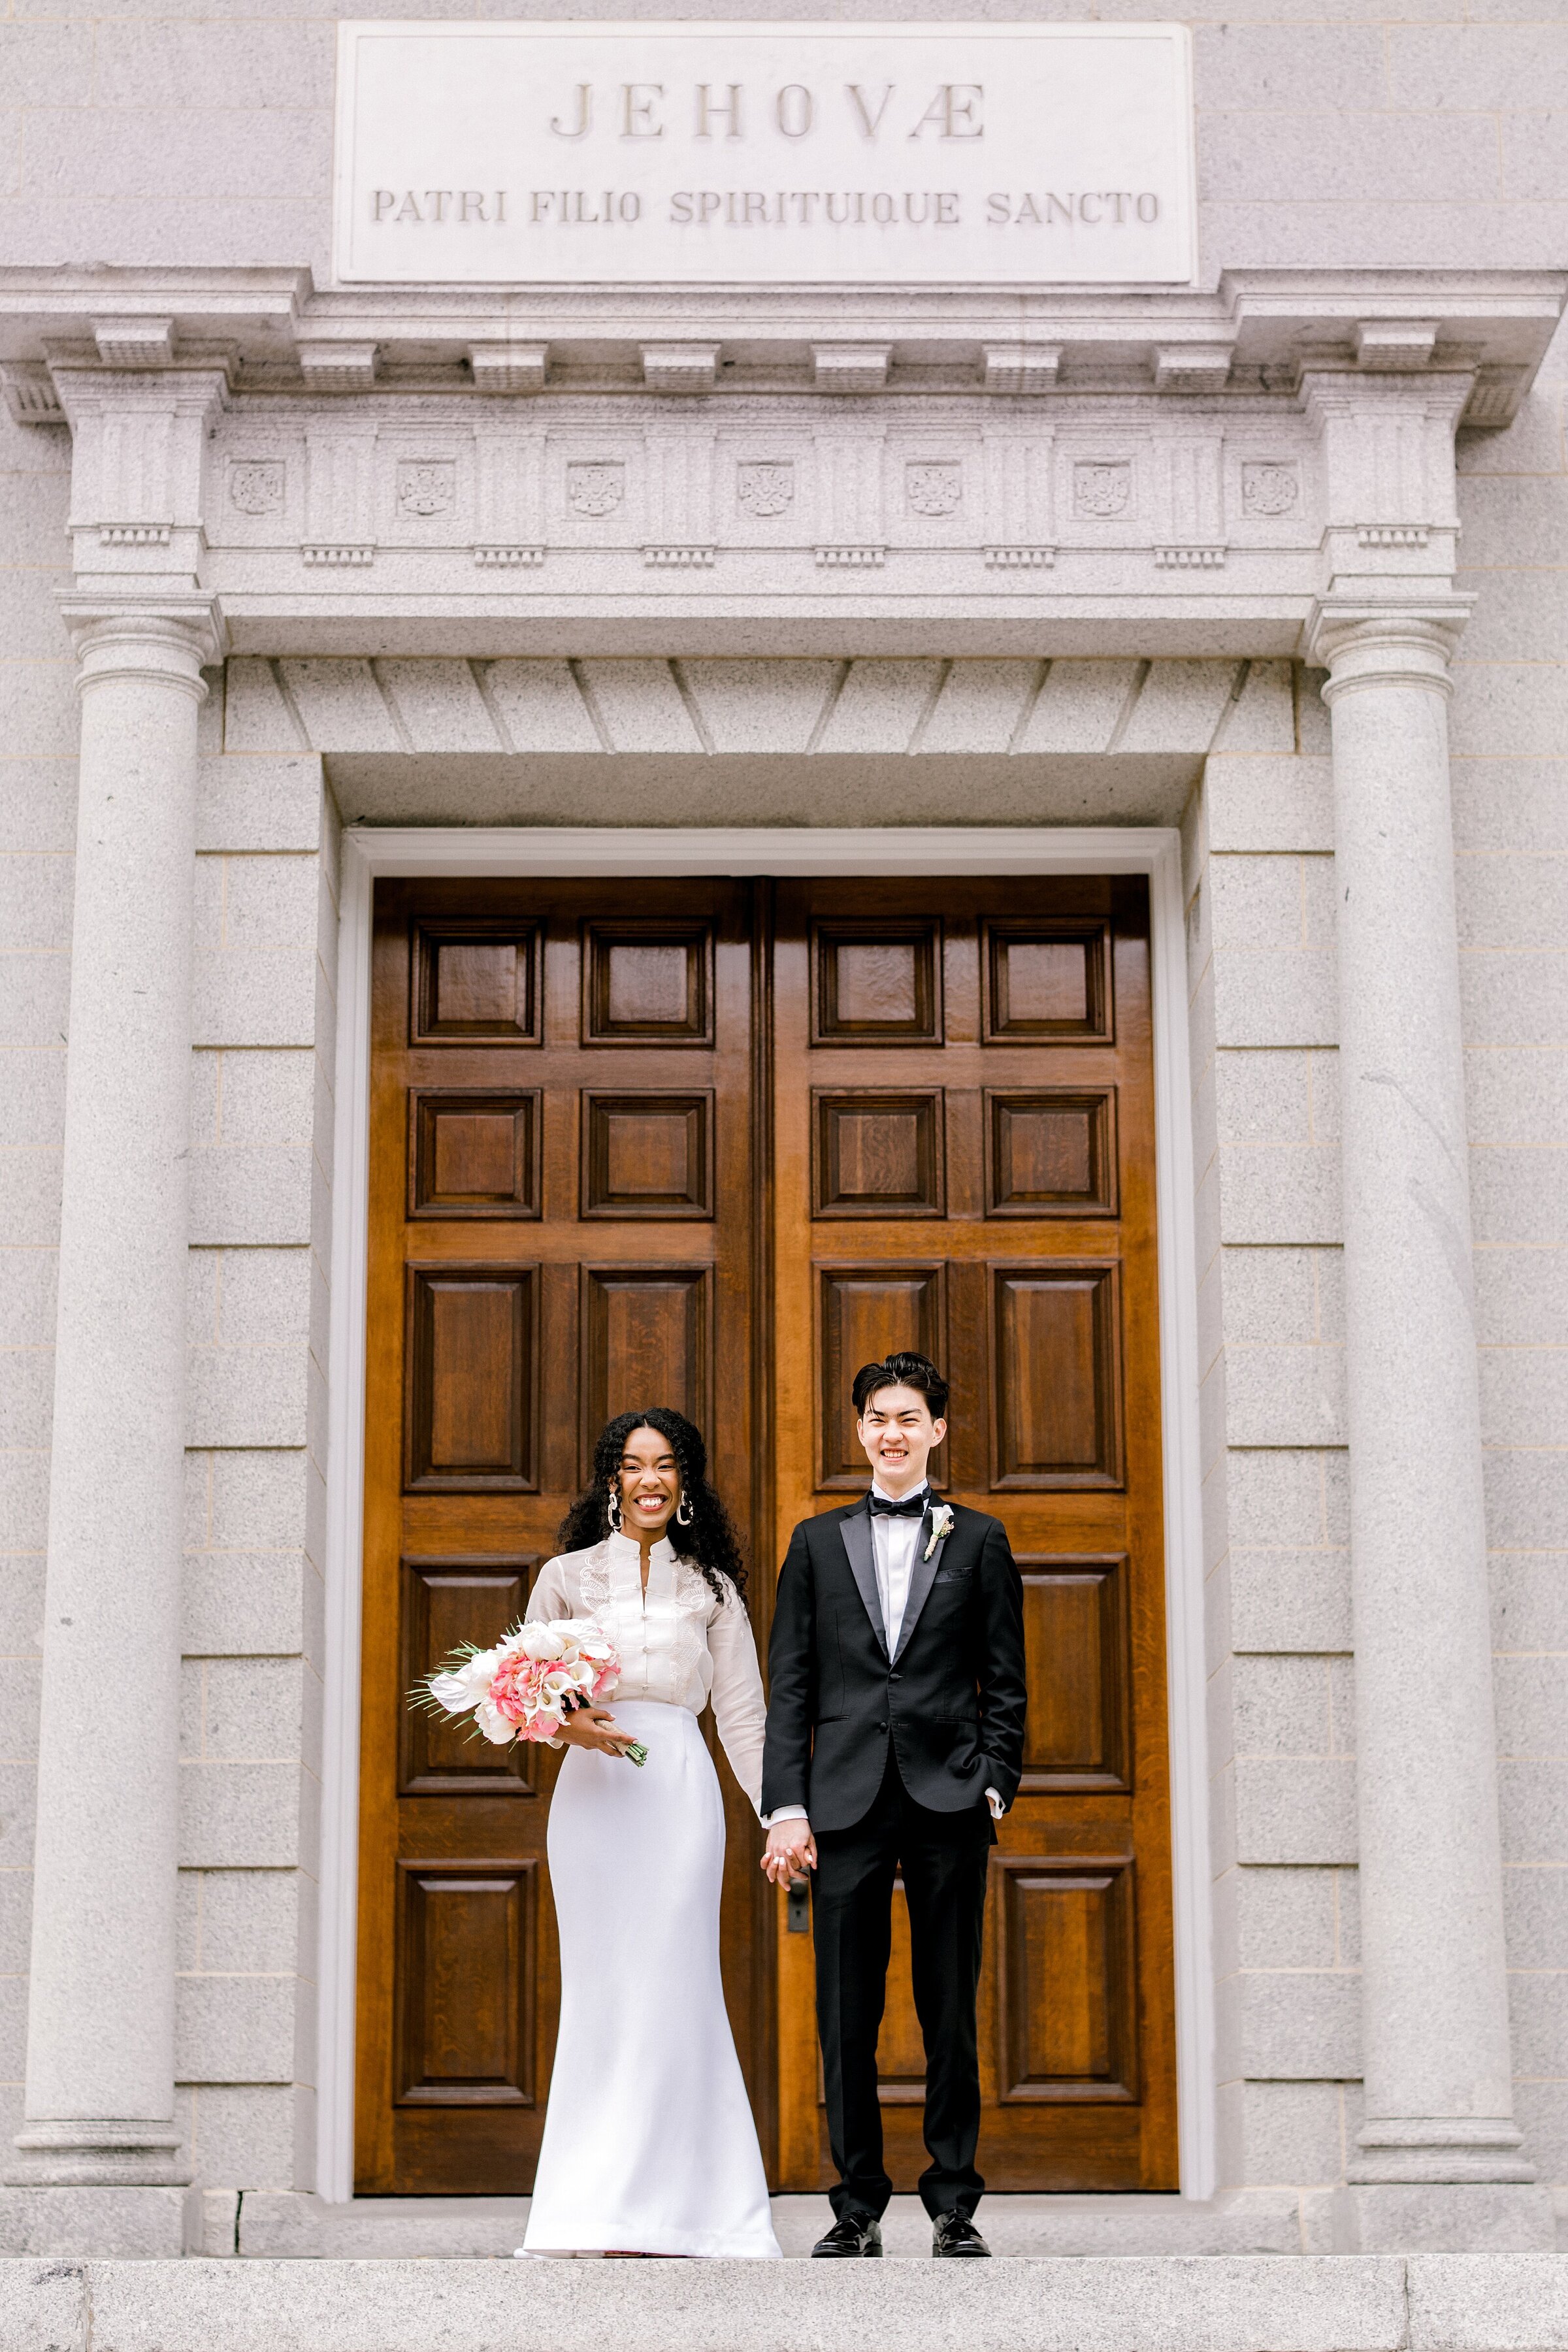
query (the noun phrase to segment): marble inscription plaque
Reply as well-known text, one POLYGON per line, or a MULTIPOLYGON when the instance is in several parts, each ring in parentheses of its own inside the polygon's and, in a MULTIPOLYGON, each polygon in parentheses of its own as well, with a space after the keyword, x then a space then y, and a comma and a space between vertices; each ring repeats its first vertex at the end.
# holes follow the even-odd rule
POLYGON ((347 22, 340 27, 333 266, 340 283, 1191 283, 1195 269, 1189 34, 1180 25, 426 22, 347 22))

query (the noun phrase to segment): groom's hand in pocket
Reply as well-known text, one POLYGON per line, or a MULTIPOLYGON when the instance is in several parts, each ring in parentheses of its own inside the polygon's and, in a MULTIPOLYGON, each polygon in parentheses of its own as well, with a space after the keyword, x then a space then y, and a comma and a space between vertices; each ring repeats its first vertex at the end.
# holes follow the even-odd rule
POLYGON ((762 1867, 773 1885, 788 1885, 816 1866, 816 1850, 808 1821, 801 1817, 776 1822, 769 1831, 762 1867))

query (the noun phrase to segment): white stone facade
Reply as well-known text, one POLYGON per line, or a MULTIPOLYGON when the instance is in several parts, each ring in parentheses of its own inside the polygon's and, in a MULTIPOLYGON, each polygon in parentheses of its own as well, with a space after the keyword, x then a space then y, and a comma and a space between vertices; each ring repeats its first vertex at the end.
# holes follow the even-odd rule
MULTIPOLYGON (((321 2157, 324 1775, 335 1664, 328 1601, 341 846, 343 826, 836 826, 872 781, 915 825, 1180 828, 1185 904, 1194 1201, 1194 1269, 1193 1493, 1202 1528, 1204 1723, 1186 1751, 1207 1843, 1208 1908, 1184 1929, 1202 1981, 1211 2173, 1185 2238, 1138 2216, 1115 2245, 1292 2252, 1551 2245, 1551 2197, 1568 2212, 1568 719, 1562 266, 1568 260, 1568 23, 1344 0, 1332 23, 1263 0, 1194 23, 1204 290, 1188 296, 668 301, 331 295, 331 22, 290 14, 223 20, 191 11, 11 19, 0 31, 16 157, 0 200, 0 357, 5 362, 0 1034, 0 2251, 288 2251, 315 2243, 321 2157), (44 1823, 35 1823, 47 1559, 53 1618, 103 1611, 154 1697, 183 1655, 178 1739, 81 1761, 93 1708, 44 1727, 44 1823), (158 1977, 119 2083, 94 2048, 119 2036, 113 1988, 72 1971, 103 1920, 55 1859, 99 1835, 105 1882, 153 1889, 125 1954, 158 1977), (148 1570, 121 1622, 100 1574, 137 1483, 148 1570), (742 335, 745 379, 691 394, 679 353, 742 335), (1440 1610, 1414 1610, 1401 1567, 1409 1526, 1445 1559, 1440 1610), (170 1359, 168 1251, 188 1251, 184 1382, 170 1359), (108 1453, 114 1378, 146 1417, 133 1460, 108 1453), (72 1085, 119 1097, 123 1154, 67 1100, 72 1085), (184 1429, 184 1559, 155 1520, 184 1429), (189 1027, 131 1015, 189 977, 189 1027), (1380 1115, 1341 1125, 1341 1052, 1380 1115), (136 825, 117 845, 100 798, 140 790, 136 825), (1379 1855, 1364 1972, 1357 1860, 1379 1855), (132 1788, 148 1851, 127 1854, 114 1820, 132 1788), (1381 1769, 1357 1787, 1357 1700, 1381 1769), (72 1475, 50 1500, 50 1414, 72 1475), (83 1264, 121 1267, 107 1300, 83 1264)), ((56 1710, 77 1661, 55 1634, 56 1710)), ((1051 2242, 1100 2249, 1090 2214, 1051 2242)))

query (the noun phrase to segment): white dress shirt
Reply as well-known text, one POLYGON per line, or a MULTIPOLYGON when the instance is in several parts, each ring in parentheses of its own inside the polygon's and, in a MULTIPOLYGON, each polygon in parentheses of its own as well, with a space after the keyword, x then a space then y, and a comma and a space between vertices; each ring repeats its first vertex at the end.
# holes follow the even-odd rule
MULTIPOLYGON (((910 1578, 925 1521, 919 1516, 898 1517, 873 1513, 870 1521, 879 1593, 889 1658, 896 1654, 909 1595, 910 1578)), ((871 1494, 889 1503, 899 1499, 887 1495, 874 1481, 871 1494)), ((929 1502, 926 1488, 917 1491, 929 1502)))
MULTIPOLYGON (((899 1516, 873 1513, 870 1519, 879 1604, 889 1659, 896 1654, 908 1601, 912 1572, 925 1523, 922 1516, 899 1516)), ((763 1820, 764 1829, 776 1823, 808 1818, 805 1806, 784 1805, 763 1820)), ((1004 1809, 998 1793, 989 1787, 985 1792, 994 1818, 1000 1819, 1004 1809)), ((874 1480, 871 1492, 889 1502, 901 1499, 888 1495, 874 1480)), ((930 1506, 929 1491, 919 1489, 930 1506)))

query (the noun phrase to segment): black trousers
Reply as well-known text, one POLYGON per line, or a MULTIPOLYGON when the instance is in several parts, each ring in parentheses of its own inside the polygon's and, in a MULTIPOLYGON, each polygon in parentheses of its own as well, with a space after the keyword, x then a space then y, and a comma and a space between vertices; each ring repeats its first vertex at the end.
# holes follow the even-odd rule
POLYGON ((889 1955, 893 1886, 900 1866, 910 1911, 913 1991, 927 2061, 923 2136, 931 2161, 918 2184, 927 2212, 974 2212, 984 2186, 974 2164, 981 2110, 975 2016, 989 1853, 995 1836, 987 1807, 944 1814, 920 1806, 906 1793, 890 1750, 887 1773, 874 1807, 852 1829, 818 1833, 813 1899, 817 2008, 831 2153, 839 2179, 830 2196, 836 2215, 883 2212, 893 2190, 885 2166, 876 2059, 889 1955))

